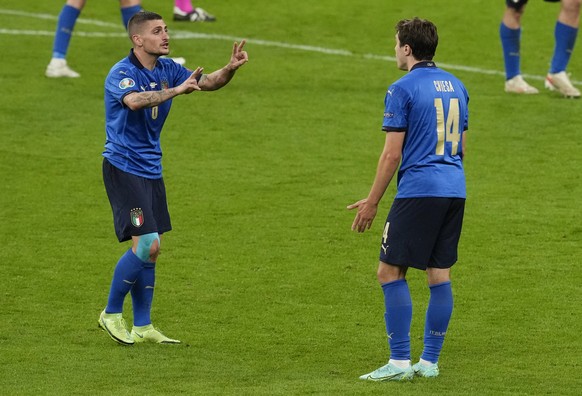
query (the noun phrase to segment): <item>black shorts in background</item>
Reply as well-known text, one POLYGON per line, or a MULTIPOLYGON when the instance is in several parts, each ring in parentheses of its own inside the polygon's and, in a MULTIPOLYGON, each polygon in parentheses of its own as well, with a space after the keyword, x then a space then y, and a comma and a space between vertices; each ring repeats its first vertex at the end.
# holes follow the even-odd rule
POLYGON ((172 229, 167 204, 166 193, 163 178, 157 179, 149 179, 124 172, 112 165, 108 160, 103 159, 103 178, 106 191, 112 208, 115 231, 119 242, 130 240, 132 236, 137 236, 155 232, 162 234, 172 229))
POLYGON ((457 260, 457 250, 461 232, 464 213, 465 198, 405 198, 403 199, 395 199, 387 218, 383 233, 380 255, 380 261, 389 264, 426 270, 427 267, 438 268, 450 268, 457 260))

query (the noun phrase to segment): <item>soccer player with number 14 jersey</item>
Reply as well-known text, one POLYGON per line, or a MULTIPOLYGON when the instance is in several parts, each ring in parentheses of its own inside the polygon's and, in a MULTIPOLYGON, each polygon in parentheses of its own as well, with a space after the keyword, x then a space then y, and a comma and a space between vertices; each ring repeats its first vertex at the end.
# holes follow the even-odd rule
POLYGON ((396 26, 395 49, 397 66, 408 73, 390 86, 386 93, 383 126, 386 136, 384 148, 379 160, 375 178, 368 197, 348 206, 348 209, 358 209, 351 229, 362 233, 371 226, 381 199, 397 170, 397 193, 387 218, 383 231, 377 276, 383 290, 385 306, 385 321, 390 351, 390 357, 387 364, 359 378, 364 380, 381 381, 411 380, 414 376, 435 377, 439 375, 438 361, 453 308, 450 269, 457 260, 457 249, 462 227, 466 193, 463 159, 465 148, 465 135, 468 128, 468 94, 463 84, 455 76, 438 68, 433 60, 438 42, 437 28, 431 21, 415 18, 398 22, 396 26), (411 365, 410 331, 412 315, 412 301, 406 278, 407 270, 411 267, 427 272, 430 297, 426 315, 423 352, 417 364, 411 365))

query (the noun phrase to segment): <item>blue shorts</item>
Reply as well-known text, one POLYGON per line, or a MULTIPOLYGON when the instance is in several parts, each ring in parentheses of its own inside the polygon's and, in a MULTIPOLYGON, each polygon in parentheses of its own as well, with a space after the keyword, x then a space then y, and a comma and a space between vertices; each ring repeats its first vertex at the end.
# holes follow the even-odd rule
POLYGON ((167 204, 165 187, 163 179, 148 179, 122 171, 111 164, 108 160, 103 159, 103 180, 113 213, 115 231, 119 242, 130 240, 132 236, 137 236, 155 232, 162 234, 172 229, 167 204))
POLYGON ((380 255, 380 261, 388 264, 425 270, 429 267, 436 268, 451 268, 457 260, 457 250, 461 232, 464 213, 465 199, 461 198, 405 198, 403 199, 395 199, 388 215, 383 234, 380 255))

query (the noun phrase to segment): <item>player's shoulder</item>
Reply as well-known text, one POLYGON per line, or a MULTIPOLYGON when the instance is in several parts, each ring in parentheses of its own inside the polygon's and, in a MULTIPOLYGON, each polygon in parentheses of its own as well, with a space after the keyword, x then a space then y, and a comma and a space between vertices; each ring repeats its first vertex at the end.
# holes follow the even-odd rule
POLYGON ((441 81, 445 81, 446 83, 445 85, 449 84, 459 89, 466 93, 467 92, 466 88, 464 84, 457 76, 450 72, 439 68, 438 71, 438 79, 441 81))
POLYGON ((108 78, 120 75, 131 76, 135 74, 137 68, 127 57, 117 62, 117 63, 112 66, 108 74, 108 78))

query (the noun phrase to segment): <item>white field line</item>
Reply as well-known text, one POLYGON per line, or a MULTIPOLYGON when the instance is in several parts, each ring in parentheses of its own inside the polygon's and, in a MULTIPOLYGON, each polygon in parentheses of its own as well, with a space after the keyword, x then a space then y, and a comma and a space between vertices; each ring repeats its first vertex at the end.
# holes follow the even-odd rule
MULTIPOLYGON (((356 54, 350 51, 307 45, 301 45, 282 42, 246 38, 247 43, 255 45, 274 47, 333 55, 351 57, 360 57, 366 59, 394 62, 396 59, 390 56, 371 54, 356 54)), ((115 37, 126 38, 127 34, 123 30, 120 23, 114 23, 82 18, 77 19, 77 24, 91 25, 112 28, 119 32, 87 32, 75 30, 73 35, 88 38, 110 38, 115 37)), ((238 37, 226 35, 199 33, 171 29, 172 39, 199 39, 229 41, 240 41, 243 37, 238 37)), ((439 62, 438 65, 444 69, 461 71, 484 75, 505 76, 503 71, 487 69, 462 65, 448 64, 439 62)), ((32 13, 18 10, 0 9, 0 15, 7 15, 56 21, 58 16, 40 13, 32 13)), ((20 35, 39 36, 54 36, 54 31, 18 29, 10 29, 0 28, 0 35, 11 35, 16 36, 20 35)), ((523 74, 524 77, 531 80, 544 80, 546 76, 523 74)), ((574 85, 582 85, 582 81, 571 80, 574 85)))

